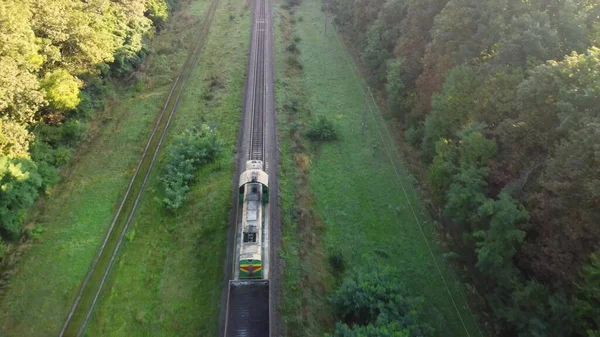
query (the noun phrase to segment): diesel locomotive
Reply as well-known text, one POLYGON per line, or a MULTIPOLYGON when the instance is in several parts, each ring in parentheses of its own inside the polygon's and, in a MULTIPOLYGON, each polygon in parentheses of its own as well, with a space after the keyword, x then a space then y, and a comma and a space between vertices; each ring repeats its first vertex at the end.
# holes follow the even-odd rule
POLYGON ((239 262, 239 279, 261 279, 264 277, 263 268, 263 236, 264 206, 269 201, 268 176, 263 170, 263 162, 258 160, 251 160, 246 162, 246 170, 240 175, 239 186, 239 200, 242 205, 242 217, 240 241, 239 262))

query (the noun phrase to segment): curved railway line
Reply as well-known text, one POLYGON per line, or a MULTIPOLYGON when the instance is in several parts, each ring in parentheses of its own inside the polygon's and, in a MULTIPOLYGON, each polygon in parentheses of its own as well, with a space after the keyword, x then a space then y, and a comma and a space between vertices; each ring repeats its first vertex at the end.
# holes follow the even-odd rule
POLYGON ((117 256, 126 232, 133 217, 165 137, 180 100, 186 84, 198 61, 199 56, 206 42, 219 0, 212 0, 208 9, 204 16, 194 44, 186 59, 179 76, 175 78, 164 106, 156 120, 155 124, 141 157, 106 235, 94 259, 86 276, 80 286, 75 299, 59 333, 59 337, 68 336, 74 336, 79 337, 83 335, 90 318, 117 256))

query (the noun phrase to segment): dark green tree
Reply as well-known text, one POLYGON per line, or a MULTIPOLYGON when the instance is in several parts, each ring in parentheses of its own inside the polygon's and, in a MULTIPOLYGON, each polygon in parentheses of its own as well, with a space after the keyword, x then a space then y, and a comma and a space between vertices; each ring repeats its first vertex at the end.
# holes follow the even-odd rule
POLYGON ((422 147, 425 156, 429 159, 433 158, 435 151, 435 145, 439 140, 443 138, 451 140, 456 139, 459 131, 469 123, 469 117, 477 114, 478 106, 475 97, 478 86, 476 75, 472 68, 468 66, 462 66, 454 68, 448 75, 448 78, 441 93, 433 97, 433 112, 425 119, 425 132, 423 140, 422 147))
POLYGON ((518 248, 525 238, 527 225, 525 225, 529 218, 528 212, 515 200, 506 193, 500 193, 498 200, 487 199, 478 210, 478 215, 484 219, 489 219, 489 228, 485 230, 476 231, 473 236, 478 239, 476 251, 478 260, 476 266, 479 271, 488 278, 505 287, 509 287, 514 271, 512 260, 516 253, 518 248))
POLYGON ((577 314, 578 324, 581 330, 586 332, 591 337, 600 336, 600 252, 590 254, 589 263, 584 266, 581 271, 577 287, 576 297, 574 302, 577 314))

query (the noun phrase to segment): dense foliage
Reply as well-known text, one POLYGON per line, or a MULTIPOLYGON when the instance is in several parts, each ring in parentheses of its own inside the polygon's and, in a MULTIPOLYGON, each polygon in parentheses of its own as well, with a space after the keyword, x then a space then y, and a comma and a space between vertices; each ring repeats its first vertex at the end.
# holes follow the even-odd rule
POLYGON ((0 0, 0 110, 0 233, 6 240, 19 238, 25 210, 35 201, 40 189, 47 189, 58 181, 57 168, 69 161, 72 146, 86 136, 86 119, 93 111, 103 106, 108 78, 128 74, 141 63, 146 53, 143 45, 165 22, 170 4, 165 0, 119 0, 109 1, 97 0, 83 1, 61 0, 0 0))
POLYGON ((166 207, 173 210, 180 208, 185 200, 186 193, 189 189, 189 185, 195 180, 198 169, 204 164, 214 161, 220 152, 222 144, 216 132, 207 126, 203 125, 199 128, 185 131, 175 139, 175 144, 169 148, 164 171, 162 179, 165 190, 165 197, 163 201, 166 207))
POLYGON ((494 317, 493 333, 505 336, 593 336, 599 335, 598 254, 600 247, 600 9, 600 0, 332 0, 331 8, 342 31, 357 49, 373 83, 387 96, 389 108, 403 123, 406 142, 420 150, 422 161, 428 166, 427 185, 433 203, 443 210, 441 220, 447 232, 454 237, 453 244, 472 280, 494 317))
POLYGON ((336 325, 335 332, 330 337, 421 337, 432 335, 432 328, 420 320, 422 298, 407 298, 407 292, 402 284, 397 279, 399 272, 394 270, 375 271, 364 271, 346 277, 332 297, 332 301, 337 310, 337 314, 340 320, 336 325))

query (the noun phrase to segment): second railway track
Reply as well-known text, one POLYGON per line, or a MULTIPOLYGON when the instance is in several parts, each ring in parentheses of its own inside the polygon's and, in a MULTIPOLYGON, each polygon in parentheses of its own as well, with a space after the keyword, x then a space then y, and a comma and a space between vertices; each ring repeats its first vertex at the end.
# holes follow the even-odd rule
POLYGON ((220 0, 212 0, 208 9, 204 16, 197 36, 179 75, 174 81, 164 106, 159 115, 137 166, 106 235, 95 257, 85 278, 80 285, 78 293, 64 322, 58 336, 78 337, 83 335, 85 330, 112 266, 116 258, 126 232, 130 224, 162 145, 186 84, 198 61, 199 56, 206 42, 212 21, 220 0))

